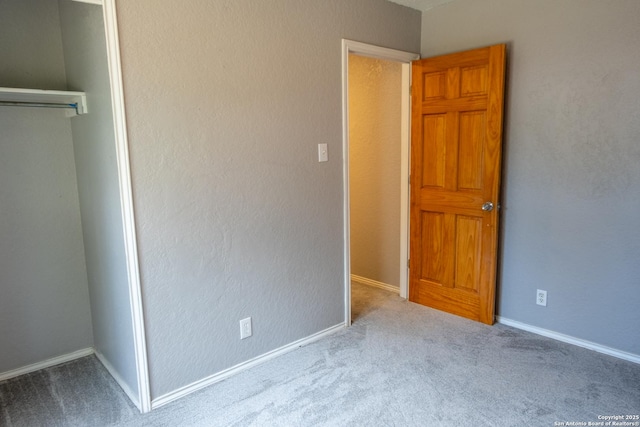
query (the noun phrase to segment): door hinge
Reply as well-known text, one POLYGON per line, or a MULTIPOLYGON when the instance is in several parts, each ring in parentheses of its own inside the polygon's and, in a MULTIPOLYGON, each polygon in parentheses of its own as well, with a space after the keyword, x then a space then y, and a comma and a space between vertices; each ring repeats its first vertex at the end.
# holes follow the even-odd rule
POLYGON ((410 266, 410 259, 408 259, 407 262, 407 267, 409 270, 410 266))
POLYGON ((413 86, 411 85, 410 85, 409 90, 409 94, 411 97, 413 92, 412 91, 413 86))

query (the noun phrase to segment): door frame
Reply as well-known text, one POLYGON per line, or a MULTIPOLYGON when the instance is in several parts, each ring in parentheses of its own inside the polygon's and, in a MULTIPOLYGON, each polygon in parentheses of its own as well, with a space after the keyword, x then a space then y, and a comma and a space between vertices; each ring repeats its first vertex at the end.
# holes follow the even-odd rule
POLYGON ((126 120, 117 21, 116 7, 115 0, 75 0, 84 2, 102 5, 106 40, 108 66, 111 91, 116 151, 119 181, 124 240, 133 331, 136 370, 138 389, 138 397, 136 405, 142 414, 151 411, 151 401, 142 297, 137 245, 129 154, 129 147, 126 128, 126 120))
POLYGON ((349 171, 349 105, 348 88, 349 54, 352 54, 402 63, 401 97, 401 176, 400 189, 401 193, 400 244, 400 264, 399 293, 402 298, 407 298, 408 292, 409 210, 409 165, 411 102, 410 92, 411 78, 411 62, 420 58, 420 54, 393 49, 378 46, 346 39, 342 39, 342 104, 343 126, 343 214, 344 228, 343 232, 344 252, 344 284, 345 326, 351 326, 351 279, 350 256, 350 194, 349 171))

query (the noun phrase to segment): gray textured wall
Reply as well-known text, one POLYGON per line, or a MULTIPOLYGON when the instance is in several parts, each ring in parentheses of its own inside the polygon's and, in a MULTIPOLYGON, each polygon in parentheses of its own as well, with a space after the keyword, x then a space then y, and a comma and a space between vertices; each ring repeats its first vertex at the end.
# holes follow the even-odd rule
MULTIPOLYGON (((0 106, 0 373, 89 347, 92 343, 91 322, 72 142, 70 121, 62 110, 40 109, 0 106)), ((63 62, 57 3, 49 0, 7 0, 0 3, 0 86, 8 86, 65 89, 65 70, 63 62)))
POLYGON ((44 0, 1 0, 0 5, 0 79, 0 86, 39 89, 62 90, 66 89, 65 71, 62 54, 62 42, 60 32, 57 2, 44 0))
POLYGON ((359 276, 399 287, 400 265, 400 234, 401 95, 402 67, 400 63, 365 57, 351 54, 349 61, 349 108, 350 216, 351 273, 359 276))
POLYGON ((422 55, 427 56, 505 42, 509 44, 509 62, 506 116, 502 252, 498 312, 501 316, 640 355, 640 229, 638 225, 640 174, 640 56, 637 49, 640 36, 640 2, 633 0, 458 0, 424 13, 422 29, 422 55), (537 306, 534 301, 537 287, 548 291, 548 307, 537 306))
POLYGON ((143 293, 146 320, 152 395, 153 399, 241 362, 343 322, 344 306, 341 83, 341 41, 342 37, 415 52, 420 46, 420 13, 382 0, 276 0, 272 1, 142 0, 117 2, 143 293), (254 337, 240 341, 238 320, 253 316, 254 337), (329 163, 317 163, 317 143, 328 143, 329 163))
POLYGON ((86 92, 89 114, 76 117, 71 121, 86 260, 95 350, 104 357, 129 388, 132 396, 137 396, 138 391, 128 279, 126 265, 114 131, 102 8, 96 5, 60 0, 59 7, 68 89, 86 92))

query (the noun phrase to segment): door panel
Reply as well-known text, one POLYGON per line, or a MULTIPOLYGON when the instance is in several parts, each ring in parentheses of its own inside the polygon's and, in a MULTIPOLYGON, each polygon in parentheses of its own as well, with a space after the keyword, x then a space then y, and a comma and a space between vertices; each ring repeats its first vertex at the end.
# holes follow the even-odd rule
POLYGON ((447 267, 446 263, 448 251, 445 245, 447 240, 445 234, 444 214, 435 212, 422 212, 422 245, 429 249, 423 253, 429 253, 433 255, 422 258, 421 269, 422 279, 435 282, 443 282, 447 276, 447 267))
POLYGON ((460 114, 460 130, 459 141, 465 141, 465 143, 459 145, 458 171, 458 189, 463 190, 482 190, 482 174, 475 172, 483 169, 482 156, 484 142, 486 115, 484 111, 474 111, 472 112, 465 112, 460 114))
POLYGON ((424 130, 425 140, 423 157, 424 169, 422 185, 426 187, 439 188, 443 188, 445 181, 445 131, 446 115, 424 115, 424 130))
POLYGON ((410 254, 410 300, 489 324, 494 322, 495 290, 498 226, 498 209, 483 210, 483 203, 490 202, 497 207, 499 199, 505 57, 505 45, 499 45, 417 61, 413 65, 411 173, 410 254))
POLYGON ((481 252, 481 222, 476 218, 460 215, 456 215, 456 242, 455 251, 456 255, 455 262, 455 282, 454 287, 469 292, 477 293, 479 280, 479 265, 475 260, 479 259, 481 252))

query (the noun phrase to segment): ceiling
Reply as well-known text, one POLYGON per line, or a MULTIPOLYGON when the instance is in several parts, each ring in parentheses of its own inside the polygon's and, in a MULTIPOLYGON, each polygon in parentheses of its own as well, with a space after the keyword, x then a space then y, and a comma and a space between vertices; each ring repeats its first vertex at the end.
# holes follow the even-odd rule
POLYGON ((410 7, 424 12, 432 8, 442 4, 447 3, 454 0, 389 0, 395 3, 410 7))

